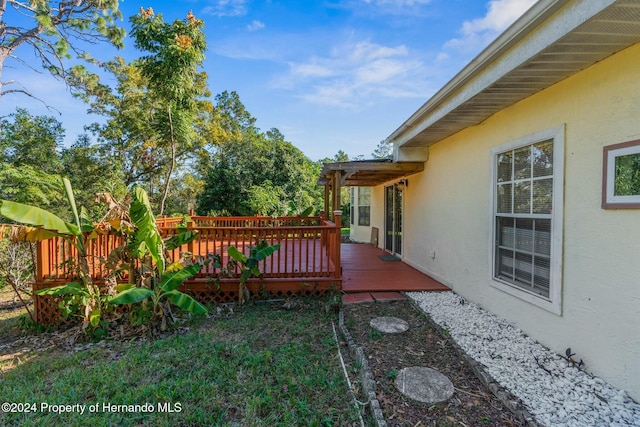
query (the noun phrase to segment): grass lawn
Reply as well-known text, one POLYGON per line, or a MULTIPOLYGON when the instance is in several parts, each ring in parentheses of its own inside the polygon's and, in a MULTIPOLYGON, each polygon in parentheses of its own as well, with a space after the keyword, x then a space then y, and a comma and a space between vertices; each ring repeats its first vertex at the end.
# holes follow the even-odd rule
MULTIPOLYGON (((11 310, 7 309, 2 309, 8 306, 13 306, 13 301, 14 291, 9 285, 0 286, 0 339, 13 332, 20 325, 20 321, 23 316, 28 318, 26 309, 23 307, 11 310)), ((20 305, 19 300, 16 300, 18 305, 20 305)), ((30 310, 33 310, 33 306, 30 306, 30 310)))
POLYGON ((323 301, 302 299, 295 310, 280 310, 281 304, 259 304, 238 308, 234 311, 184 324, 180 333, 150 342, 105 342, 77 352, 54 350, 35 352, 26 351, 0 360, 0 401, 28 404, 31 412, 13 413, 0 412, 0 425, 69 425, 123 426, 132 425, 166 426, 237 425, 272 426, 276 425, 333 426, 351 425, 359 419, 340 368, 331 321, 337 321, 337 315, 325 313, 323 301), (53 411, 63 408, 43 405, 78 405, 65 408, 76 412, 57 413, 53 411))

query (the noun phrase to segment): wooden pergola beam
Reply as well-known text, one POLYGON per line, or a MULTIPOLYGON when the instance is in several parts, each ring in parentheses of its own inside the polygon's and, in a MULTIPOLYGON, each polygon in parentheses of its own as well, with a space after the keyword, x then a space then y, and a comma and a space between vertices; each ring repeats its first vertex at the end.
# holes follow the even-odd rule
POLYGON ((328 163, 324 165, 318 181, 319 185, 325 185, 330 184, 334 188, 334 181, 336 173, 340 175, 340 179, 339 183, 343 186, 376 186, 394 180, 406 177, 424 171, 424 162, 398 162, 394 163, 390 161, 354 161, 352 162, 344 162, 328 163))

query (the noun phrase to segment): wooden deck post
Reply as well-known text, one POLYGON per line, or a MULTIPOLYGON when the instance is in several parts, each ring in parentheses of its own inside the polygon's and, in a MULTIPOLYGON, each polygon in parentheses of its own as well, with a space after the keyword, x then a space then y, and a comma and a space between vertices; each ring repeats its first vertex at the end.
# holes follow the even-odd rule
POLYGON ((49 240, 41 240, 36 243, 36 268, 35 281, 40 282, 44 280, 45 261, 48 265, 49 256, 48 245, 49 240))
MULTIPOLYGON (((41 288, 37 285, 44 281, 45 261, 48 266, 49 257, 48 244, 49 240, 41 240, 36 243, 36 255, 35 282, 32 286, 34 317, 35 322, 41 322, 40 315, 41 317, 39 306, 40 308, 40 297, 35 291, 41 288)), ((49 272, 50 268, 48 268, 49 272)))
POLYGON ((330 204, 330 183, 329 185, 328 183, 324 185, 324 211, 325 215, 328 215, 323 219, 329 219, 328 217, 329 213, 331 212, 330 209, 329 202, 330 204))
POLYGON ((333 243, 335 245, 333 253, 334 254, 334 258, 333 262, 335 267, 334 276, 336 280, 342 280, 341 255, 341 234, 342 214, 342 210, 334 210, 333 215, 336 228, 336 234, 335 239, 333 243))
MULTIPOLYGON (((332 178, 332 190, 333 192, 332 197, 333 201, 332 208, 334 212, 340 211, 341 207, 341 189, 340 178, 341 176, 339 171, 335 171, 332 178)), ((334 222, 338 225, 336 220, 334 215, 334 222)))

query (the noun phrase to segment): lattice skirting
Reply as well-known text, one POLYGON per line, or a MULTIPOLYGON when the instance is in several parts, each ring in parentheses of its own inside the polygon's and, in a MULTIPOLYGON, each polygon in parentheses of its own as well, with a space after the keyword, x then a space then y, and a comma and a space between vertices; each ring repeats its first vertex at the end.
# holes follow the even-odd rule
MULTIPOLYGON (((253 298, 260 299, 273 299, 288 298, 297 296, 304 297, 321 297, 331 292, 338 292, 342 289, 340 281, 335 281, 324 278, 315 280, 307 278, 307 281, 286 279, 263 281, 252 279, 246 284, 253 298)), ((215 305, 223 303, 232 303, 238 301, 239 282, 231 280, 222 280, 219 284, 214 281, 199 280, 185 282, 179 289, 192 296, 198 301, 206 305, 215 305)), ((70 324, 74 319, 63 319, 59 305, 63 298, 58 297, 34 295, 35 318, 38 323, 47 325, 56 324, 70 324)), ((63 284, 56 282, 38 282, 33 285, 34 291, 63 284)))

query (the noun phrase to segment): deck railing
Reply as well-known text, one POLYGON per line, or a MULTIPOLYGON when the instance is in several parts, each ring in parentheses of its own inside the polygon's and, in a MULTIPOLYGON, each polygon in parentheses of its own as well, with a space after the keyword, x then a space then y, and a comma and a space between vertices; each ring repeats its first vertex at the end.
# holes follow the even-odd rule
MULTIPOLYGON (((191 258, 191 262, 203 263, 211 255, 219 256, 225 268, 229 262, 228 248, 233 246, 247 255, 251 246, 265 240, 269 245, 280 244, 280 249, 261 263, 261 269, 264 279, 286 278, 291 279, 330 279, 337 282, 341 281, 341 273, 339 252, 340 244, 340 227, 319 217, 282 217, 278 218, 264 217, 193 217, 186 229, 197 231, 199 236, 192 242, 168 252, 170 261, 174 262, 186 258, 191 258)), ((55 237, 38 243, 36 281, 41 282, 67 280, 71 278, 74 270, 73 263, 77 253, 74 247, 62 239, 55 237)), ((105 278, 108 273, 107 263, 109 254, 124 243, 120 237, 113 234, 103 234, 87 240, 86 247, 91 275, 96 281, 105 278)), ((177 226, 182 219, 162 218, 157 221, 163 238, 178 233, 177 226)), ((207 279, 221 276, 222 270, 209 265, 197 275, 195 279, 207 279)), ((239 277, 240 272, 237 268, 231 271, 225 271, 224 278, 239 277)))
MULTIPOLYGON (((168 252, 169 262, 179 261, 205 264, 205 260, 211 256, 218 256, 224 269, 214 268, 212 262, 203 268, 198 275, 184 283, 181 289, 204 303, 232 302, 237 300, 240 269, 229 267, 228 247, 233 246, 245 254, 249 254, 249 247, 264 240, 270 245, 280 244, 280 249, 260 263, 261 278, 248 281, 247 286, 253 293, 272 298, 289 297, 297 294, 308 295, 322 295, 329 291, 341 289, 342 282, 340 258, 341 229, 337 218, 337 224, 319 217, 246 217, 218 218, 193 216, 186 228, 199 232, 196 240, 168 252)), ((36 277, 34 290, 55 286, 73 279, 75 269, 73 264, 77 258, 77 250, 63 239, 54 237, 37 243, 36 277)), ((101 283, 109 273, 109 256, 124 244, 122 238, 114 234, 104 234, 87 239, 86 249, 90 273, 95 282, 101 283)), ((36 321, 40 323, 52 323, 60 320, 57 298, 46 296, 34 296, 36 321)), ((182 222, 182 218, 159 218, 158 222, 159 230, 163 237, 169 237, 178 232, 177 225, 182 222)), ((127 270, 120 272, 119 281, 127 282, 127 270)))

